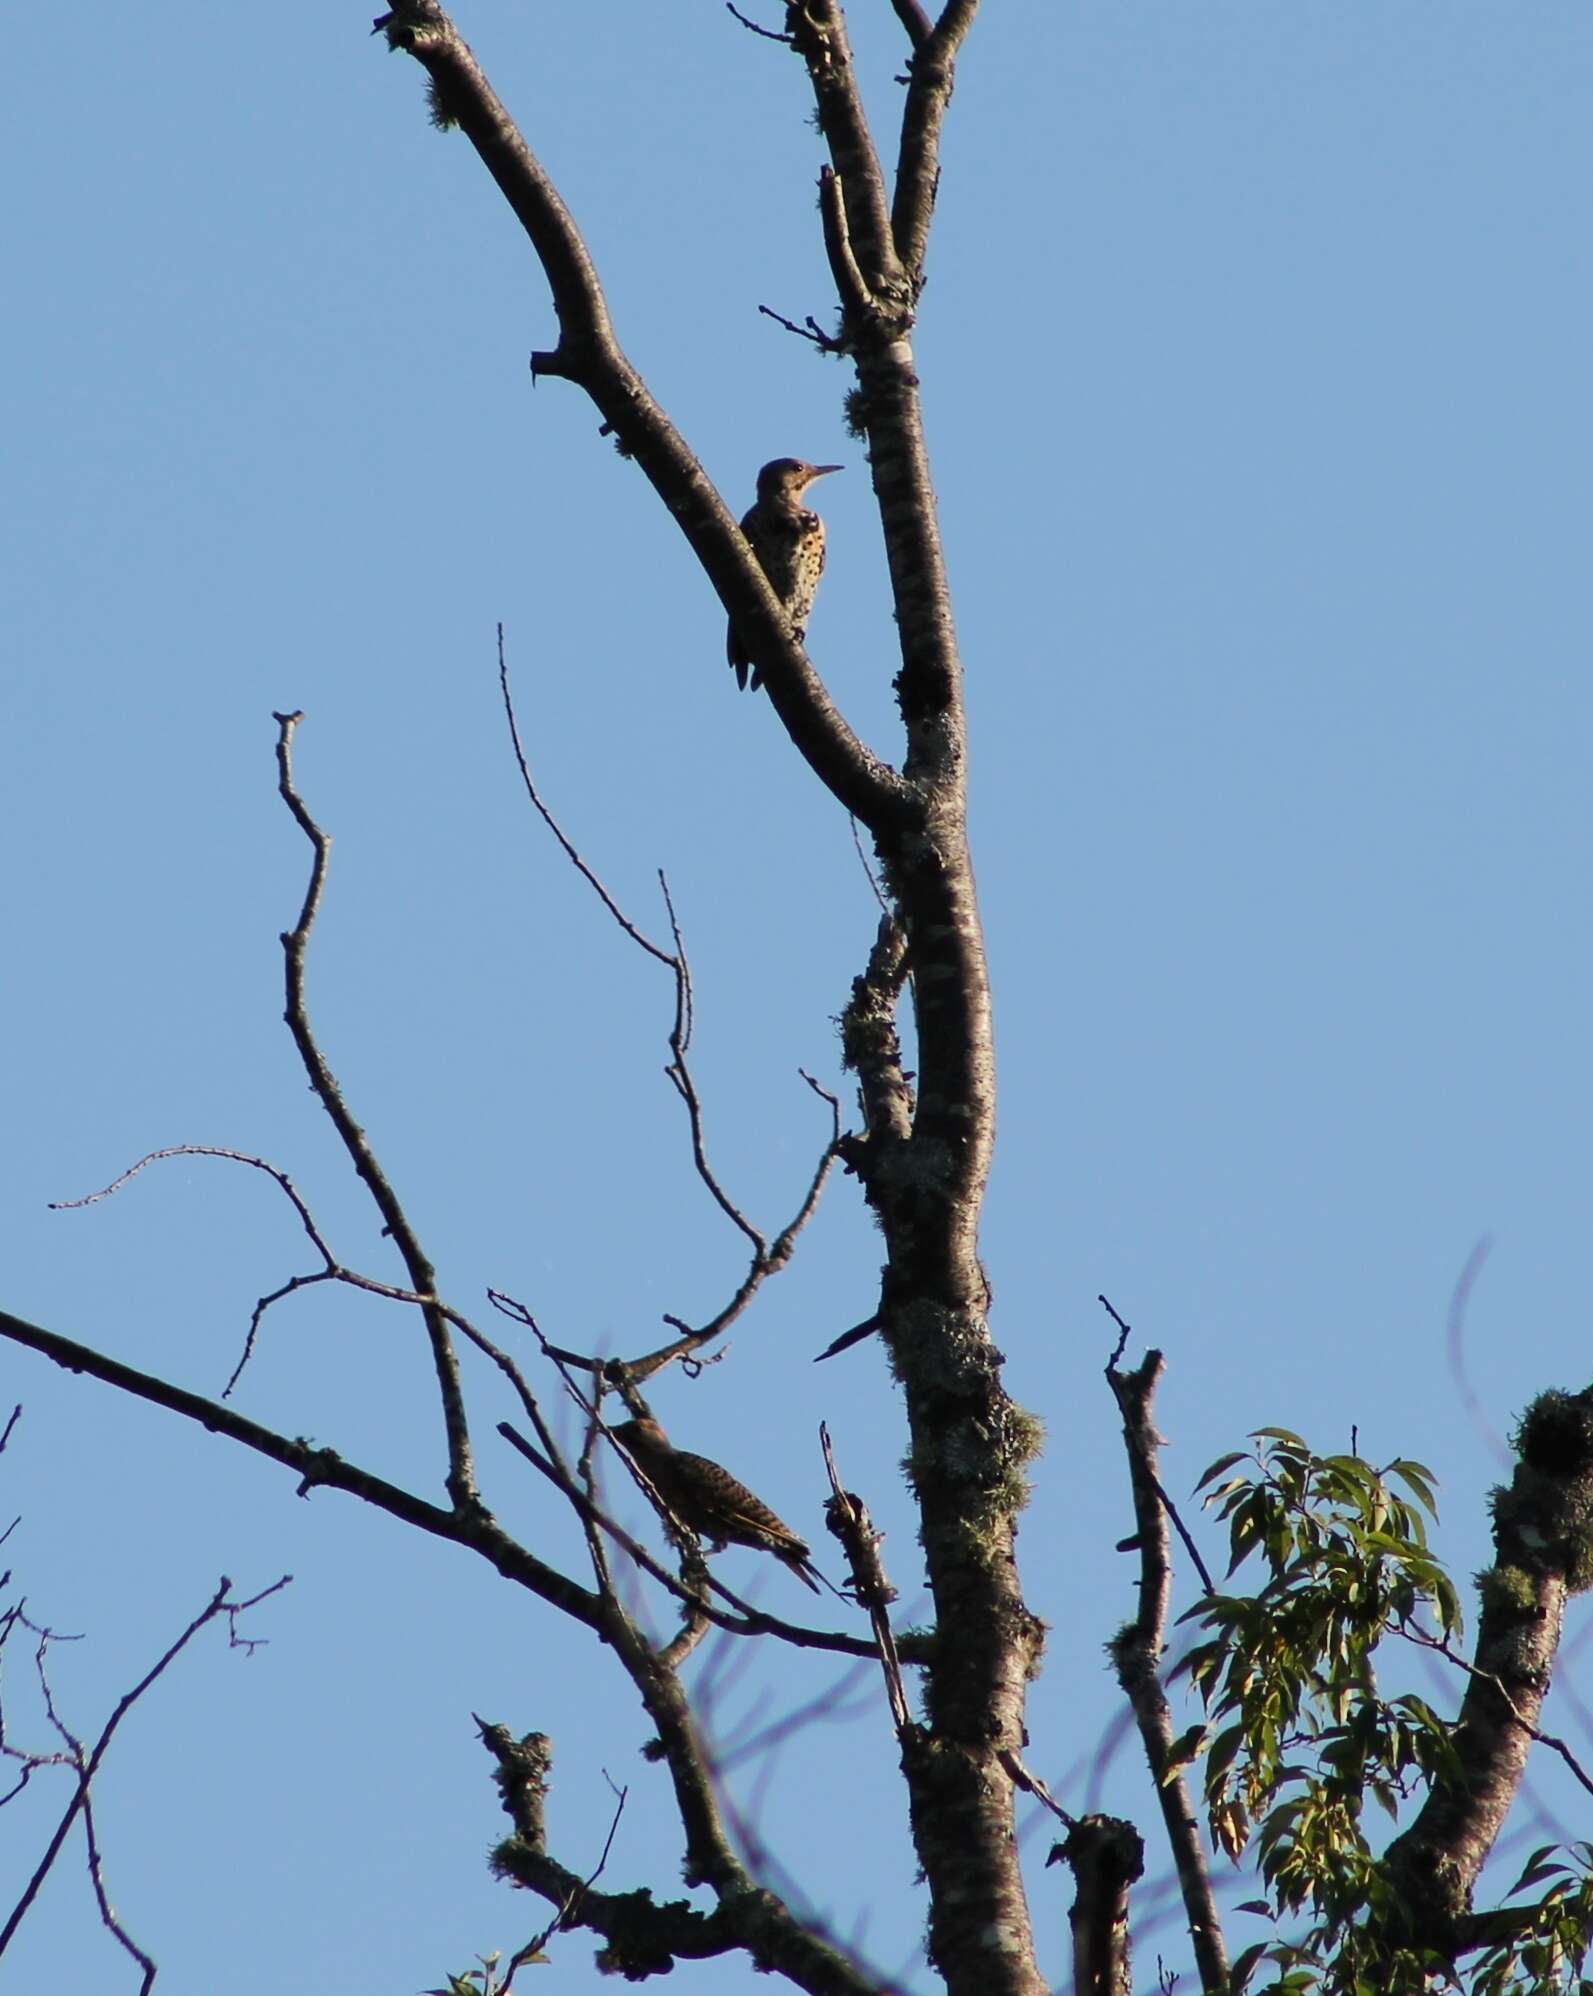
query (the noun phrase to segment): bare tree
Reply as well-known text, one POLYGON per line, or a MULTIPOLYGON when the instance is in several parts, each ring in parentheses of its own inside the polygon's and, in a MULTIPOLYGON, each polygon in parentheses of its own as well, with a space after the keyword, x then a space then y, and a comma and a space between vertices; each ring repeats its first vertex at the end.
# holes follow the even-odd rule
MULTIPOLYGON (((531 357, 534 375, 582 390, 677 525, 728 617, 733 649, 819 786, 873 844, 882 912, 840 1006, 843 1058, 856 1083, 860 1122, 845 1130, 834 1098, 804 1199, 772 1238, 744 1214, 714 1170, 692 1063, 694 985, 672 903, 667 941, 648 935, 582 859, 575 831, 554 823, 515 732, 527 793, 622 930, 674 979, 669 1077, 684 1106, 696 1174, 747 1245, 746 1274, 721 1309, 654 1348, 608 1357, 545 1337, 528 1303, 494 1295, 499 1313, 531 1335, 583 1417, 579 1450, 565 1450, 515 1349, 445 1295, 426 1246, 311 1023, 308 965, 331 846, 293 767, 300 713, 278 714, 278 789, 310 850, 308 889, 284 944, 285 1018, 308 1079, 402 1263, 390 1280, 348 1265, 285 1170, 244 1151, 209 1152, 267 1175, 292 1206, 315 1262, 259 1301, 235 1384, 269 1307, 310 1285, 350 1285, 413 1311, 428 1345, 446 1466, 439 1500, 16 1316, 0 1316, 4 1335, 217 1433, 473 1554, 613 1653, 654 1730, 678 1811, 686 1877, 704 1905, 607 1886, 556 1848, 545 1808, 553 1750, 546 1734, 481 1722, 512 1831, 494 1857, 500 1873, 544 1899, 549 1919, 507 1972, 540 1956, 561 1929, 599 1936, 601 1966, 637 1981, 695 1959, 732 1955, 814 1993, 879 1991, 888 1982, 769 1884, 736 1835, 682 1670, 710 1636, 788 1644, 878 1669, 929 1907, 928 1960, 953 1996, 1034 1996, 1051 1985, 1038 1962, 1014 1813, 1019 1795, 1036 1795, 1065 1822, 1079 1988, 1128 1991, 1131 1892, 1144 1866, 1140 1830, 1111 1817, 1070 1815, 1026 1765, 1025 1692, 1040 1663, 1043 1626, 1020 1589, 1014 1534, 1040 1429, 1005 1391, 978 1242, 996 1107, 988 975, 967 837, 967 713, 911 340, 931 241, 943 125, 975 0, 896 0, 906 76, 891 171, 867 114, 838 0, 795 0, 778 35, 804 70, 829 160, 818 180, 818 218, 838 304, 834 323, 788 329, 854 372, 847 417, 867 451, 899 637, 900 750, 891 762, 865 748, 808 658, 801 626, 812 588, 781 580, 751 515, 744 530, 622 349, 593 260, 576 222, 448 15, 432 0, 406 0, 376 26, 426 73, 435 122, 465 134, 524 230, 550 290, 558 339, 531 357), (768 1550, 813 1586, 809 1547, 725 1467, 669 1443, 644 1390, 667 1367, 698 1364, 788 1263, 838 1163, 856 1182, 886 1245, 877 1307, 824 1357, 876 1340, 897 1382, 934 1618, 928 1631, 897 1629, 867 1510, 832 1455, 830 1524, 850 1568, 844 1612, 799 1623, 752 1608, 709 1574, 699 1538, 768 1550), (490 1359, 517 1395, 524 1422, 501 1431, 579 1520, 590 1571, 577 1578, 510 1533, 482 1499, 460 1345, 490 1359), (617 1521, 603 1495, 602 1466, 649 1502, 681 1552, 675 1573, 617 1521), (655 1641, 634 1598, 637 1571, 673 1599, 680 1628, 655 1641)), ((1203 1571, 1203 1642, 1182 1665, 1229 1727, 1177 1735, 1167 1686, 1173 1527, 1201 1558, 1159 1479, 1151 1407, 1161 1356, 1121 1373, 1122 1321, 1108 1377, 1124 1422, 1141 1570, 1139 1609, 1112 1649, 1157 1790, 1185 1929, 1208 1996, 1235 1985, 1221 1904, 1182 1769, 1204 1759, 1210 1829, 1236 1853, 1256 1829, 1273 1910, 1304 1922, 1270 1957, 1329 1987, 1422 1987, 1480 1952, 1497 1978, 1579 1972, 1587 1906, 1582 1872, 1523 1912, 1475 1913, 1472 1892, 1517 1793, 1555 1652, 1565 1595, 1592 1581, 1593 1425, 1584 1395, 1546 1396, 1528 1418, 1458 1720, 1405 1710, 1396 1738, 1367 1659, 1385 1637, 1424 1641, 1454 1656, 1455 1602, 1391 1477, 1424 1494, 1421 1466, 1316 1457, 1290 1439, 1235 1476, 1235 1456, 1211 1472, 1237 1557, 1264 1548, 1272 1576, 1254 1597, 1223 1596, 1203 1571), (1381 1859, 1364 1847, 1359 1800, 1406 1778, 1424 1783, 1422 1808, 1381 1859), (1317 1871, 1302 1856, 1299 1794, 1340 1811, 1317 1871), (1250 1685, 1285 1623, 1293 1632, 1268 1711, 1252 1708, 1250 1685), (1322 1749, 1306 1778, 1284 1763, 1297 1734, 1322 1749), (1320 1644, 1297 1632, 1304 1601, 1324 1618, 1320 1644), (1559 1950, 1549 1968, 1519 1967, 1530 1947, 1559 1950)), ((517 727, 504 660, 506 724, 517 727)))

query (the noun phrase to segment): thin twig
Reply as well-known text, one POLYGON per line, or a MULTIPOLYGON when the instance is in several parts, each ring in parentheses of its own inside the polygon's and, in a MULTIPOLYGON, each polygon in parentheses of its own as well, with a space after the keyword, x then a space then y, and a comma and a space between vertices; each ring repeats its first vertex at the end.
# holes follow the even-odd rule
POLYGON ((760 314, 769 317, 788 331, 808 341, 824 352, 840 353, 845 351, 845 342, 824 332, 812 316, 808 315, 804 324, 800 325, 766 305, 760 304, 758 310, 760 314))
POLYGON ((860 864, 882 914, 888 918, 892 911, 863 845, 858 821, 855 816, 849 816, 849 824, 856 853, 860 864))
MULTIPOLYGON (((56 1728, 69 1743, 69 1752, 79 1775, 73 1795, 34 1872, 0 1932, 0 1956, 5 1951, 50 1872, 68 1833, 87 1802, 90 1789, 121 1721, 197 1633, 230 1606, 254 1605, 290 1582, 287 1575, 245 1604, 228 1604, 232 1581, 223 1575, 214 1596, 136 1685, 118 1701, 91 1751, 85 1754, 54 1710, 46 1679, 46 1707, 56 1728)), ((141 1962, 147 1959, 133 1950, 141 1962)))
POLYGON ((516 761, 529 800, 573 865, 623 932, 643 951, 670 970, 675 984, 675 1013, 669 1037, 671 1059, 664 1072, 686 1107, 696 1174, 723 1213, 750 1241, 756 1262, 767 1261, 768 1249, 764 1235, 742 1214, 721 1185, 708 1162, 704 1111, 688 1059, 694 1028, 694 995, 688 954, 666 876, 660 868, 658 876, 674 943, 673 952, 657 944, 626 915, 605 883, 577 849, 542 796, 533 777, 521 735, 507 665, 504 626, 497 627, 498 662, 500 689, 516 761))
POLYGON ((793 39, 789 34, 764 28, 743 14, 732 4, 732 0, 725 0, 726 7, 736 20, 751 32, 763 38, 790 46, 793 39))
POLYGON ((999 1756, 1004 1767, 1016 1786, 1033 1796, 1067 1826, 1072 1827, 1076 1820, 1055 1798, 1044 1781, 1029 1770, 1013 1749, 1002 1749, 999 1756))
POLYGON ((748 1240, 758 1261, 767 1259, 767 1242, 763 1233, 750 1222, 724 1191, 708 1162, 703 1114, 700 1099, 686 1058, 693 1025, 693 999, 689 965, 678 917, 663 869, 658 874, 674 940, 677 975, 677 1005, 675 1022, 670 1037, 672 1061, 665 1071, 687 1108, 693 1154, 698 1176, 722 1211, 748 1240))
POLYGON ((1474 1679, 1490 1686, 1497 1692, 1515 1723, 1535 1742, 1551 1749, 1563 1759, 1573 1776, 1586 1791, 1593 1795, 1593 1781, 1565 1741, 1538 1728, 1525 1719, 1498 1675, 1476 1666, 1453 1650, 1446 1639, 1433 1637, 1413 1625, 1396 1625, 1395 1632, 1414 1645, 1435 1651, 1474 1679))
POLYGON ((524 1945, 511 1960, 507 1974, 500 1987, 499 1996, 507 1996, 519 1967, 538 1960, 546 1946, 556 1933, 573 1926, 581 1904, 606 1867, 628 1796, 628 1786, 617 1789, 617 1804, 596 1866, 572 1892, 565 1904, 559 1907, 548 1926, 524 1945))
POLYGON ((543 798, 531 772, 522 741, 507 667, 504 624, 497 624, 497 646, 500 689, 514 754, 527 797, 570 861, 592 889, 615 922, 637 946, 673 972, 677 969, 676 960, 627 916, 603 881, 574 845, 543 798))
POLYGON ((152 1163, 179 1157, 207 1157, 238 1163, 267 1174, 278 1185, 293 1207, 308 1238, 323 1258, 323 1269, 311 1275, 297 1275, 255 1301, 241 1355, 221 1394, 223 1400, 230 1398, 252 1356, 263 1317, 272 1305, 301 1289, 331 1279, 346 1279, 303 1196, 287 1173, 264 1158, 229 1147, 187 1144, 166 1147, 147 1153, 99 1191, 75 1199, 50 1202, 49 1210, 63 1211, 81 1209, 112 1197, 152 1163))

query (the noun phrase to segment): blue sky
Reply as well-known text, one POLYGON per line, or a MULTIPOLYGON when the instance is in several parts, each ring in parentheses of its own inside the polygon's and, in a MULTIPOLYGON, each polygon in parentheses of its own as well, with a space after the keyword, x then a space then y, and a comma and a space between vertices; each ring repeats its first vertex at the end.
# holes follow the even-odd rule
MULTIPOLYGON (((1106 1386, 1102 1290, 1170 1360, 1159 1409, 1174 1490, 1261 1421, 1430 1463, 1443 1479, 1445 1551, 1463 1576, 1488 1557, 1480 1499, 1499 1469, 1445 1358, 1449 1295, 1477 1241, 1493 1239, 1466 1318, 1468 1380, 1496 1431, 1543 1385, 1585 1385, 1589 1286, 1589 529, 1593 21, 1582 6, 1106 4, 988 8, 961 67, 918 353, 970 685, 974 827, 997 996, 1003 1103, 986 1244, 1010 1389, 1050 1430, 1020 1542, 1030 1600, 1054 1625, 1029 1756, 1072 1808, 1114 1702, 1101 1647, 1131 1607, 1127 1483, 1106 1386)), ((767 1225, 794 1210, 825 1130, 797 1066, 839 1085, 833 1024, 874 924, 849 831, 723 664, 721 615, 672 526, 573 389, 526 373, 553 330, 542 278, 467 144, 429 129, 418 71, 368 38, 368 12, 301 6, 261 20, 177 0, 152 19, 49 9, 11 37, 5 701, 6 1307, 207 1392, 221 1389, 256 1297, 306 1265, 293 1217, 259 1176, 201 1160, 166 1164, 88 1212, 50 1213, 162 1143, 231 1143, 291 1170, 349 1262, 395 1272, 281 1028, 279 944, 303 893, 306 850, 274 794, 272 709, 302 707, 300 782, 337 845, 310 978, 321 1039, 460 1308, 509 1289, 565 1344, 636 1351, 734 1289, 741 1247, 693 1181, 665 1061, 666 981, 609 927, 519 797, 496 698, 494 625, 505 623, 524 732, 548 799, 639 921, 661 928, 655 869, 668 869, 698 980, 698 1065, 719 1169, 767 1225)), ((62 1707, 87 1732, 228 1573, 247 1591, 292 1571, 247 1661, 210 1639, 129 1720, 99 1799, 110 1891, 169 1990, 401 1992, 534 1932, 542 1909, 488 1880, 480 1856, 502 1830, 470 1712, 555 1736, 554 1845, 574 1867, 596 1860, 619 1780, 631 1794, 604 1882, 676 1890, 676 1839, 631 1697, 584 1640, 453 1553, 100 1387, 6 1352, 0 1399, 26 1411, 1 1465, 11 1564, 36 1616, 86 1639, 54 1653, 62 1707)), ((717 10, 477 4, 458 19, 589 235, 627 350, 737 508, 771 455, 848 463, 822 490, 832 549, 811 651, 855 726, 893 753, 892 628, 864 465, 840 418, 845 376, 757 313, 829 314, 813 191, 820 156, 797 63, 717 10)), ((655 1396, 676 1437, 740 1468, 793 1523, 822 1538, 816 1424, 826 1418, 909 1602, 920 1582, 893 1395, 870 1346, 818 1368, 812 1354, 871 1308, 879 1244, 845 1182, 714 1369, 655 1396)), ((866 1682, 849 1718, 733 1780, 803 1902, 907 1980, 921 1924, 883 1703, 866 1682)), ((416 1327, 374 1301, 314 1292, 277 1309, 239 1395, 244 1411, 435 1495, 441 1459, 416 1327)), ((17 1986, 134 1987, 69 1867, 16 1942, 17 1986)), ((576 1563, 575 1535, 491 1430, 512 1409, 474 1368, 488 1498, 537 1548, 576 1563)), ((760 1648, 714 1703, 721 1732, 813 1698, 823 1667, 760 1648)), ((884 5, 855 9, 853 33, 882 129, 896 111, 900 29, 884 5)), ((1066 1977, 1065 1893, 1037 1867, 1030 1886, 1049 1972, 1066 1977)), ((0 1872, 31 1866, 54 1804, 0 1813, 0 1872)), ((1150 1825, 1152 1798, 1126 1752, 1098 1798, 1150 1825)), ((787 1576, 731 1554, 726 1575, 797 1611, 787 1576)), ((561 1988, 597 1986, 580 1940, 559 1948, 561 1988)), ((13 1653, 7 1715, 39 1738, 13 1653)), ((692 1971, 709 1996, 752 1981, 724 1964, 692 1971)), ((1564 1692, 1549 1723, 1589 1746, 1564 1692)))

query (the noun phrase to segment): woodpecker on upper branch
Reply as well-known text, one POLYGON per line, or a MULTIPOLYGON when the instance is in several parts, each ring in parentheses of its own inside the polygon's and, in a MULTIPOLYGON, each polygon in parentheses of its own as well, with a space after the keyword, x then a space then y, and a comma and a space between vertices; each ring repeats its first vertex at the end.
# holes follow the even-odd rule
POLYGON ((773 1511, 720 1465, 704 1457, 674 1448, 658 1421, 649 1418, 629 1420, 614 1427, 611 1434, 628 1452, 678 1522, 718 1547, 730 1542, 770 1552, 816 1592, 821 1591, 811 1569, 810 1548, 773 1511))
MULTIPOLYGON (((825 531, 821 517, 801 504, 802 493, 813 480, 844 468, 838 465, 813 465, 794 458, 781 458, 764 465, 757 478, 757 500, 741 521, 742 530, 757 555, 775 593, 783 605, 801 642, 825 563, 825 531)), ((727 655, 741 689, 747 688, 750 665, 752 690, 760 688, 762 678, 732 620, 727 633, 727 655)))

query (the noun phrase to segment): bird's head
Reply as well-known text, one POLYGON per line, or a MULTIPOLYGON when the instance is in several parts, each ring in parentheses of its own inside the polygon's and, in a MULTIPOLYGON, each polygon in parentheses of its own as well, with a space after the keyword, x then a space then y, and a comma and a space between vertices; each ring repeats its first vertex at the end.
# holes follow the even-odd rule
POLYGON ((799 459, 786 457, 774 460, 761 467, 757 482, 757 496, 760 501, 782 498, 796 499, 816 479, 844 468, 840 465, 815 465, 799 459))
POLYGON ((617 1424, 610 1431, 615 1439, 634 1453, 644 1454, 651 1450, 668 1450, 669 1444, 667 1436, 659 1423, 650 1416, 617 1424))

